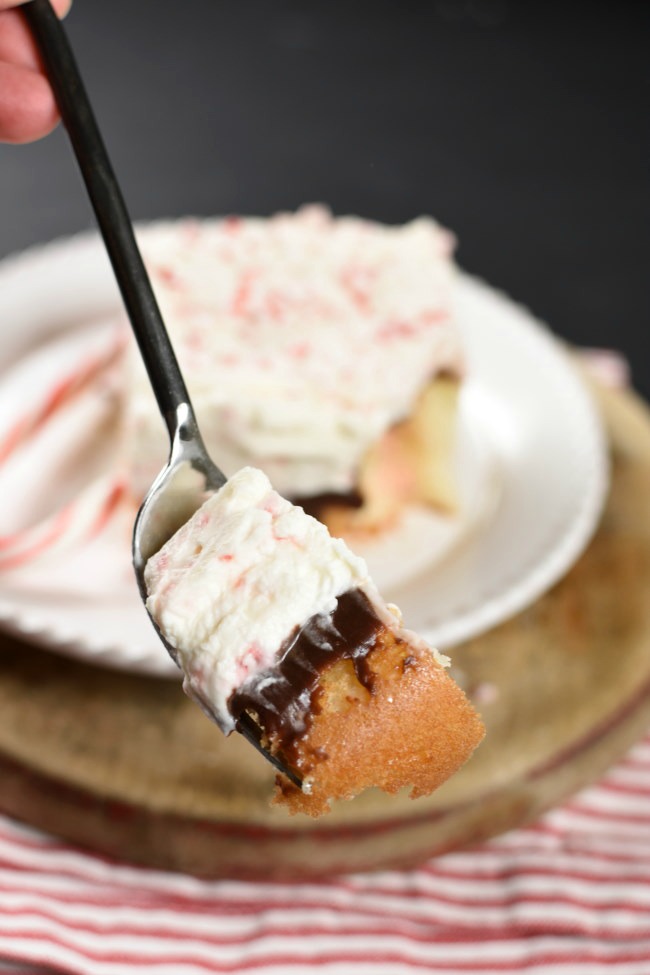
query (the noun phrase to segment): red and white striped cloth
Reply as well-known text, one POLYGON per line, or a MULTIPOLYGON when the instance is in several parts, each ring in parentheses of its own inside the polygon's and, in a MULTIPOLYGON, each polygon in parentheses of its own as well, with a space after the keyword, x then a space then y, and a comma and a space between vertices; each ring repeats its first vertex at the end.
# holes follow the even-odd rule
MULTIPOLYGON (((424 971, 440 975, 482 975, 525 972, 548 975, 650 975, 650 735, 600 782, 534 824, 469 850, 435 859, 412 871, 358 875, 312 884, 259 884, 229 881, 213 882, 111 862, 0 817, 0 975, 127 975, 142 970, 154 975, 204 975, 208 973, 254 973, 258 975, 402 975, 424 971)), ((587 363, 609 385, 625 382, 625 362, 611 353, 591 352, 587 363)))
POLYGON ((533 824, 469 850, 434 859, 411 871, 355 875, 325 882, 293 884, 206 881, 105 860, 0 817, 0 975, 35 975, 58 972, 86 975, 126 975, 143 969, 152 975, 200 975, 215 973, 376 975, 428 972, 448 975, 529 972, 539 975, 648 975, 650 971, 650 735, 597 784, 533 824))

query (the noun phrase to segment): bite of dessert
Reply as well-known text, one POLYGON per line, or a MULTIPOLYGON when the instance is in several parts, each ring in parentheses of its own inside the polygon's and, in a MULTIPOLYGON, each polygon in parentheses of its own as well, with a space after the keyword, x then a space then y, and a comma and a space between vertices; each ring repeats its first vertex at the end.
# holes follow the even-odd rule
POLYGON ((432 792, 467 760, 484 735, 482 721, 462 691, 446 672, 447 659, 403 626, 398 609, 384 602, 369 576, 365 562, 305 511, 278 495, 263 472, 247 466, 232 476, 146 564, 147 609, 184 672, 184 689, 228 735, 244 718, 254 723, 264 748, 290 770, 301 786, 278 774, 275 801, 293 811, 318 816, 327 811, 331 800, 350 798, 372 785, 391 793, 410 786, 412 798, 432 792))

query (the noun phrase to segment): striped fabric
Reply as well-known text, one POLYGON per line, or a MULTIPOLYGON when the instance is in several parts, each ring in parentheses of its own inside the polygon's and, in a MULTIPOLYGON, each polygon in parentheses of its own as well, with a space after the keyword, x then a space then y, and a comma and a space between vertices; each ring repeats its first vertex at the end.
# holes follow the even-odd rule
POLYGON ((357 875, 325 882, 297 885, 207 881, 134 867, 93 856, 9 820, 0 818, 0 975, 51 975, 52 971, 89 975, 125 975, 141 970, 154 975, 204 975, 210 973, 381 975, 422 972, 472 975, 527 971, 539 975, 650 975, 650 734, 603 780, 535 823, 468 851, 446 855, 412 871, 357 875))

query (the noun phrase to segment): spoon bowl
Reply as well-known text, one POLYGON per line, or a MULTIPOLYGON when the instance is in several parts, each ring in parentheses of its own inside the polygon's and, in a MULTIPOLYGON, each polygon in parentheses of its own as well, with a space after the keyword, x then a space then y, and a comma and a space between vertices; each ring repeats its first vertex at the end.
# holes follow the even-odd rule
POLYGON ((168 462, 155 479, 137 514, 132 539, 132 557, 136 578, 141 596, 146 601, 147 595, 144 573, 146 563, 201 506, 209 496, 226 483, 226 476, 211 459, 204 446, 191 407, 187 403, 179 405, 176 411, 177 421, 175 430, 171 439, 171 449, 168 462))

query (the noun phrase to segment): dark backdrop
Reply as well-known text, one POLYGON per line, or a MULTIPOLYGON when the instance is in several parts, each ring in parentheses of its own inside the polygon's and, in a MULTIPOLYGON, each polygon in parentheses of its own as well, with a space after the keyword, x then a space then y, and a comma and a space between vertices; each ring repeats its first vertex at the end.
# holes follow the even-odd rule
MULTIPOLYGON (((649 4, 622 0, 589 3, 510 0, 442 0, 430 3, 346 0, 76 0, 67 26, 134 217, 144 218, 191 213, 266 213, 311 201, 327 201, 337 213, 352 212, 388 221, 404 221, 422 213, 431 213, 459 235, 459 262, 528 305, 561 335, 580 344, 619 346, 630 356, 636 386, 650 398, 650 359, 646 338, 650 307, 647 271, 650 243, 648 94, 649 4)), ((93 220, 62 131, 29 147, 0 147, 0 256, 34 243, 90 226, 93 220)))

